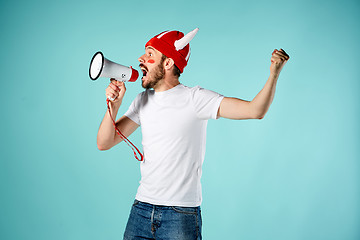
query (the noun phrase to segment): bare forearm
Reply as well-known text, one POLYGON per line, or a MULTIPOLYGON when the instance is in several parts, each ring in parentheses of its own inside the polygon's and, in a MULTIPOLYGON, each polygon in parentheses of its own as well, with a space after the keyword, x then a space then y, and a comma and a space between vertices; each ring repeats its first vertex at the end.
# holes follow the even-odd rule
POLYGON ((273 100, 275 93, 277 81, 280 73, 283 67, 289 59, 289 55, 282 49, 279 50, 275 49, 272 54, 271 60, 270 71, 270 76, 264 87, 258 94, 250 103, 252 111, 260 119, 264 117, 268 110, 273 100))
POLYGON ((264 87, 263 88, 250 103, 251 107, 257 118, 263 118, 267 112, 273 100, 275 94, 276 86, 279 74, 270 74, 270 75, 264 87))
MULTIPOLYGON (((102 150, 110 149, 114 144, 116 135, 116 133, 112 120, 110 116, 109 111, 106 111, 105 115, 101 123, 98 131, 97 140, 97 144, 99 149, 102 150)), ((118 111, 119 108, 121 104, 121 102, 119 106, 115 106, 110 105, 111 114, 115 121, 118 111)))
POLYGON ((98 130, 97 141, 98 148, 101 150, 105 150, 109 149, 115 145, 116 141, 115 142, 116 133, 111 116, 115 119, 116 119, 117 114, 122 102, 122 100, 126 91, 126 88, 123 82, 116 81, 115 79, 111 79, 110 85, 106 88, 106 97, 109 99, 113 99, 109 103, 111 117, 107 110, 98 130))
POLYGON ((218 112, 218 116, 231 119, 262 119, 267 112, 273 100, 275 93, 277 81, 282 68, 290 57, 287 54, 283 49, 277 50, 275 49, 273 53, 272 53, 270 69, 270 75, 264 87, 255 97, 251 102, 242 100, 237 98, 232 98, 226 97, 221 101, 220 106, 218 112))

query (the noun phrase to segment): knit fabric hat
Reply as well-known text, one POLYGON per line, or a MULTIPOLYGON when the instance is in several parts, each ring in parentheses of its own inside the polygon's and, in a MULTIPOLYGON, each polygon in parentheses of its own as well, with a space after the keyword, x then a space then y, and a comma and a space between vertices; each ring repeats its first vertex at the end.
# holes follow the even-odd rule
POLYGON ((181 73, 182 73, 187 64, 190 54, 190 48, 189 43, 197 33, 199 29, 197 28, 185 35, 181 32, 177 31, 165 31, 155 36, 146 43, 145 47, 150 46, 154 47, 154 48, 162 53, 167 57, 173 59, 175 64, 179 69, 181 73))

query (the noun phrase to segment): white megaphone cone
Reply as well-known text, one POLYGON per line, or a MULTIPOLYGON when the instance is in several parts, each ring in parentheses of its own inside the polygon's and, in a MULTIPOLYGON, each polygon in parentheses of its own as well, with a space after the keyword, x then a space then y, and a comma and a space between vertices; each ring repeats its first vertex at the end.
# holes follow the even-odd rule
POLYGON ((127 67, 117 63, 111 61, 105 58, 102 52, 96 52, 91 61, 89 71, 89 75, 92 80, 96 80, 100 77, 113 78, 119 81, 124 81, 122 82, 128 81, 132 82, 136 81, 139 75, 138 71, 134 69, 131 67, 127 67))
MULTIPOLYGON (((89 69, 89 75, 92 80, 96 80, 100 77, 110 78, 114 78, 118 81, 126 82, 124 81, 135 82, 138 78, 139 74, 137 70, 133 69, 131 66, 129 67, 124 66, 120 64, 113 62, 105 58, 101 51, 95 53, 91 61, 89 69)), ((108 97, 111 101, 115 100, 115 99, 108 97)))

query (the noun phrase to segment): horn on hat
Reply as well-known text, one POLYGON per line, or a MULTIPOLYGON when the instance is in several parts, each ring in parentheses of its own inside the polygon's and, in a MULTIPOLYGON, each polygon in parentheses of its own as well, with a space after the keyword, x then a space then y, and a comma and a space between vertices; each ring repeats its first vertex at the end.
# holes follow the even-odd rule
POLYGON ((187 34, 182 38, 176 41, 175 42, 174 44, 177 51, 182 49, 193 39, 197 32, 198 32, 199 28, 195 28, 195 29, 187 34))

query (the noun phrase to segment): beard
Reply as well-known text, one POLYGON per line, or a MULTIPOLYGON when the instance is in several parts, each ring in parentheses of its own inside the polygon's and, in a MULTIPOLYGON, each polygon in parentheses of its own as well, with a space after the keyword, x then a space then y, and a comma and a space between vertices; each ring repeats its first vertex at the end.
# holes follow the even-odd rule
POLYGON ((145 81, 142 82, 142 87, 146 89, 154 88, 158 83, 159 81, 163 79, 165 75, 165 71, 163 65, 163 61, 161 61, 156 67, 153 71, 153 74, 150 75, 146 84, 145 85, 145 81))

